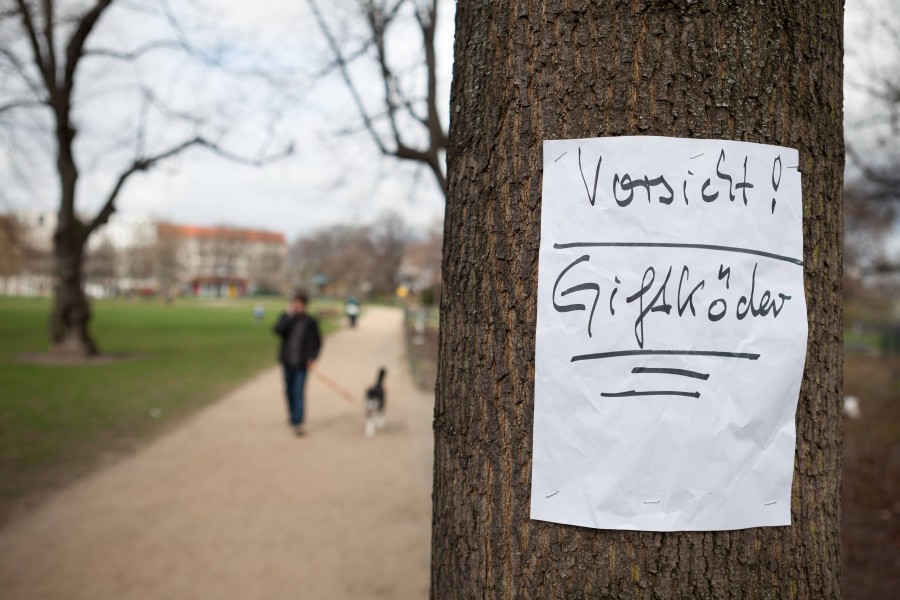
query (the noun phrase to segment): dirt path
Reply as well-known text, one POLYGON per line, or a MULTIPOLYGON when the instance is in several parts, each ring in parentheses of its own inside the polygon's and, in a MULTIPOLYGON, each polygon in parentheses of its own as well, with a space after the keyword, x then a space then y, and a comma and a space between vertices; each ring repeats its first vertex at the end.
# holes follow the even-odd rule
POLYGON ((364 439, 361 402, 352 404, 314 375, 308 386, 307 436, 296 438, 288 428, 279 369, 270 369, 141 451, 59 493, 36 511, 0 530, 0 594, 5 600, 30 599, 258 599, 426 598, 428 583, 431 472, 431 397, 413 388, 405 362, 399 310, 369 307, 355 330, 342 330, 327 339, 318 370, 360 398, 379 366, 387 366, 388 426, 372 439, 364 439))

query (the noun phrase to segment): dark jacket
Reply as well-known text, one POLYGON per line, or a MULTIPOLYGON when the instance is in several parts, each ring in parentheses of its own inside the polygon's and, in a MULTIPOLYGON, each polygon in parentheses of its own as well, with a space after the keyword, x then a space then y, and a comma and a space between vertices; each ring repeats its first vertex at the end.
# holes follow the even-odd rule
POLYGON ((322 344, 318 325, 315 319, 307 314, 297 315, 289 315, 285 312, 281 314, 274 328, 275 333, 281 337, 281 343, 279 353, 279 359, 281 363, 288 367, 296 369, 306 369, 307 361, 317 359, 322 344))

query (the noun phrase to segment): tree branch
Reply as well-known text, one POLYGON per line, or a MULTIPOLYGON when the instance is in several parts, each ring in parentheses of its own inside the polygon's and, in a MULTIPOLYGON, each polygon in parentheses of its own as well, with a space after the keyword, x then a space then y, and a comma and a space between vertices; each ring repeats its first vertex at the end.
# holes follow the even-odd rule
POLYGON ((448 144, 447 134, 441 122, 437 108, 437 70, 435 46, 435 39, 437 12, 437 0, 431 0, 423 15, 418 8, 415 12, 416 17, 423 35, 423 46, 425 50, 426 58, 427 86, 427 125, 434 149, 446 149, 448 144))
POLYGON ((45 101, 29 100, 10 101, 9 103, 0 105, 0 116, 5 112, 11 111, 20 108, 26 108, 45 107, 49 103, 45 101))
POLYGON ((7 19, 14 18, 19 16, 19 8, 14 7, 0 10, 0 22, 7 19))
MULTIPOLYGON (((348 65, 367 53, 371 49, 373 41, 367 38, 357 50, 351 52, 343 58, 348 65)), ((334 60, 316 72, 312 74, 312 79, 316 80, 324 78, 340 68, 340 64, 338 60, 334 60)))
POLYGON ((105 48, 88 48, 83 51, 83 57, 101 57, 124 61, 131 61, 139 58, 153 51, 165 49, 169 50, 184 51, 192 54, 191 48, 179 40, 158 40, 149 42, 129 51, 121 51, 105 48))
POLYGON ((327 25, 317 5, 315 0, 306 0, 334 56, 339 72, 348 89, 367 130, 378 148, 384 154, 392 154, 387 147, 374 127, 372 120, 349 73, 348 63, 344 57, 339 45, 327 25))
POLYGON ((34 62, 44 80, 45 88, 52 98, 56 91, 56 82, 54 74, 49 68, 42 48, 41 47, 37 30, 33 19, 25 0, 17 0, 19 14, 21 18, 23 28, 26 34, 33 53, 34 62))
POLYGON ((56 51, 55 37, 54 0, 43 0, 44 24, 44 36, 46 47, 46 55, 47 69, 52 75, 53 82, 57 82, 57 74, 56 51))
POLYGON ((293 146, 290 145, 280 153, 257 159, 253 159, 230 152, 201 136, 196 136, 157 154, 136 159, 132 163, 126 170, 121 173, 100 210, 87 227, 86 236, 107 222, 115 210, 115 202, 124 185, 133 174, 140 172, 147 171, 160 162, 178 155, 193 147, 203 147, 215 154, 230 161, 257 167, 279 160, 293 153, 293 146))
POLYGON ((83 54, 85 44, 94 27, 104 12, 111 4, 113 0, 97 0, 96 4, 81 19, 67 46, 64 82, 64 90, 70 95, 74 82, 74 78, 78 63, 83 54))
POLYGON ((421 30, 427 76, 427 87, 424 101, 426 114, 420 115, 411 101, 404 93, 399 79, 392 70, 387 55, 387 31, 403 6, 409 4, 409 0, 395 0, 389 3, 375 0, 359 0, 359 7, 368 29, 368 39, 348 59, 324 18, 315 0, 306 0, 334 58, 334 62, 323 73, 334 69, 338 71, 351 95, 365 128, 383 155, 423 163, 430 168, 446 196, 446 178, 441 153, 447 146, 447 134, 440 122, 437 101, 436 57, 434 43, 437 9, 437 0, 426 0, 425 6, 415 5, 412 11, 421 30), (375 126, 375 119, 366 107, 349 71, 349 61, 362 55, 372 47, 382 82, 382 99, 385 109, 383 117, 390 132, 379 133, 375 126), (405 113, 424 128, 428 139, 427 148, 415 148, 404 140, 400 119, 405 113))
MULTIPOLYGON (((387 61, 385 42, 385 33, 392 17, 374 5, 373 0, 366 0, 366 16, 376 51, 376 55, 381 72, 381 77, 383 85, 384 102, 387 109, 388 122, 392 131, 397 148, 397 157, 408 158, 400 155, 401 148, 407 149, 401 139, 396 118, 397 107, 394 98, 394 93, 392 84, 394 77, 387 61)), ((399 2, 394 6, 394 11, 398 10, 401 2, 399 2)))
MULTIPOLYGON (((4 48, 0 48, 0 55, 6 59, 12 67, 13 71, 20 76, 22 80, 29 89, 33 93, 35 97, 43 97, 49 90, 43 89, 28 73, 27 67, 18 56, 8 49, 4 48)), ((37 70, 41 71, 39 65, 37 70)))
POLYGON ((107 223, 115 208, 114 204, 123 186, 132 175, 142 171, 146 171, 158 162, 177 155, 194 146, 200 145, 203 141, 201 137, 195 137, 156 155, 135 160, 130 167, 120 174, 115 185, 107 197, 102 208, 88 226, 88 234, 107 223))
POLYGON ((855 165, 859 168, 866 179, 870 182, 883 187, 888 188, 881 196, 882 198, 897 199, 900 191, 894 192, 900 188, 900 176, 894 172, 886 173, 878 170, 874 168, 858 154, 852 145, 848 143, 845 149, 847 155, 855 165))

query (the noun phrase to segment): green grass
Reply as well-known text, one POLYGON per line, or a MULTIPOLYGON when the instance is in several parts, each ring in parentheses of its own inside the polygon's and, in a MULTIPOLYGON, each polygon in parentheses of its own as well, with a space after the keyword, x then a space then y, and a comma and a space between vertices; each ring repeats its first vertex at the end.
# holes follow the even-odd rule
MULTIPOLYGON (((41 473, 61 470, 74 460, 82 464, 116 447, 129 446, 212 401, 262 369, 275 364, 277 341, 270 328, 285 302, 253 299, 225 301, 181 300, 167 306, 158 300, 114 300, 94 302, 92 332, 102 352, 126 355, 130 358, 109 364, 74 366, 47 366, 21 363, 18 359, 23 353, 47 351, 48 300, 0 298, 0 506, 30 492, 32 487, 52 485, 41 473), (252 321, 252 306, 259 301, 267 307, 262 323, 252 321)), ((334 307, 313 303, 311 313, 330 312, 334 307)), ((336 327, 333 321, 321 321, 326 332, 336 327)))

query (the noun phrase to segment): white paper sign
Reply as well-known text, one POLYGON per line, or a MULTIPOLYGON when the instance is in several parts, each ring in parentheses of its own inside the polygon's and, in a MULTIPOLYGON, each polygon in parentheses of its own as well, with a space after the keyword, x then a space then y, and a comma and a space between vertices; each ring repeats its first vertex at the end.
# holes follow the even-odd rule
POLYGON ((542 225, 539 264, 531 518, 596 528, 661 531, 724 530, 790 524, 791 485, 795 444, 795 414, 806 351, 807 322, 803 283, 802 202, 797 150, 744 142, 653 137, 618 137, 544 142, 542 225))

